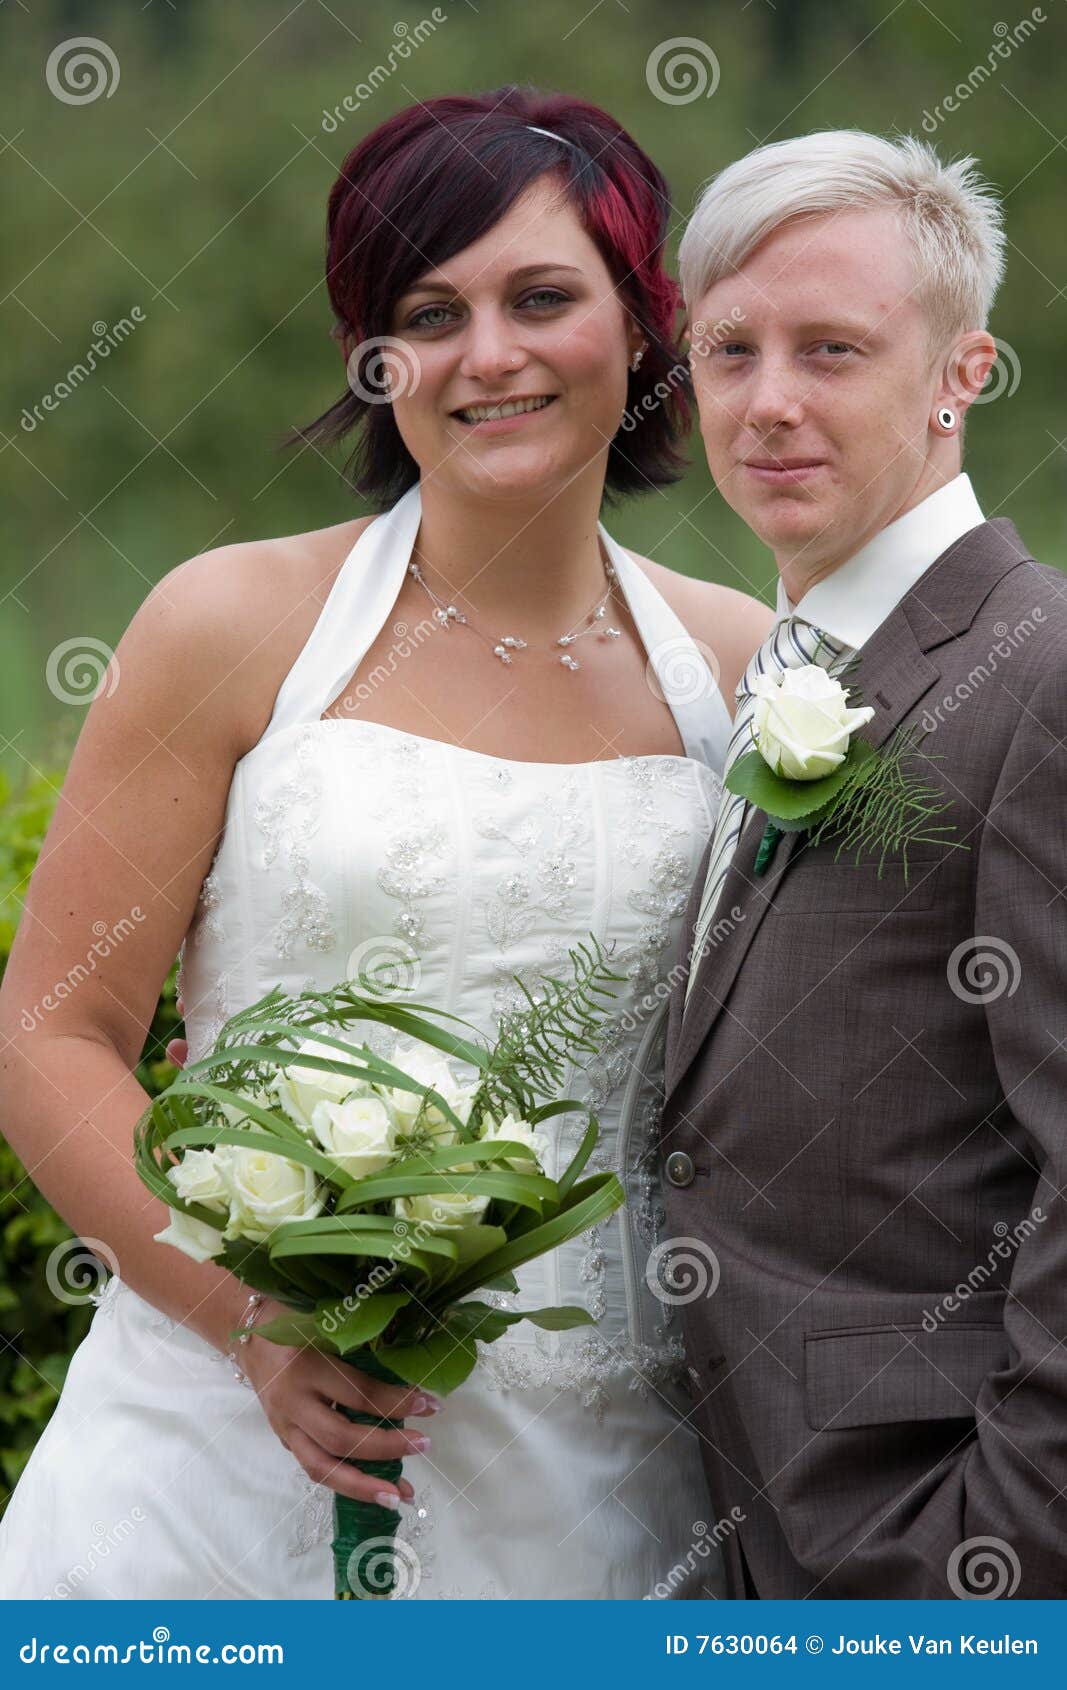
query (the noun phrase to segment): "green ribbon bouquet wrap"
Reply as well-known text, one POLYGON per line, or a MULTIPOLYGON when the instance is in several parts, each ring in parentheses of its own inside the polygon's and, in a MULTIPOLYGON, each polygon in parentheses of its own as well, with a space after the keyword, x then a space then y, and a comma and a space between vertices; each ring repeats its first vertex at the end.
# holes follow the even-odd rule
MULTIPOLYGON (((175 1211, 163 1240, 227 1268, 244 1283, 285 1304, 288 1312, 255 1327, 256 1335, 283 1345, 316 1348, 381 1381, 447 1394, 467 1378, 478 1361, 477 1342, 492 1343, 518 1320, 557 1330, 593 1323, 581 1306, 508 1311, 479 1298, 477 1292, 516 1292, 515 1269, 601 1223, 625 1202, 622 1187, 611 1170, 582 1176, 599 1134, 596 1117, 584 1104, 558 1096, 567 1060, 598 1049, 596 1034, 615 980, 599 942, 591 935, 570 952, 571 979, 546 978, 536 999, 518 980, 527 1007, 502 1018, 494 1046, 457 1016, 395 995, 381 980, 364 974, 329 991, 287 995, 279 987, 225 1023, 210 1054, 188 1066, 148 1107, 135 1128, 135 1165, 146 1187, 175 1211), (355 1099, 385 1146, 372 1171, 355 1174, 329 1148, 330 1108, 306 1118, 293 1105, 293 1078, 310 1074, 331 1086, 341 1112, 355 1099), (475 1076, 461 1114, 447 1084, 426 1083, 344 1034, 356 1022, 375 1023, 472 1068, 475 1076), (581 1142, 557 1179, 545 1175, 536 1152, 537 1126, 564 1113, 586 1117, 581 1142), (292 1215, 268 1223, 247 1201, 247 1171, 300 1198, 292 1215), (398 1128, 397 1095, 419 1099, 413 1118, 398 1128)), ((404 1594, 408 1567, 395 1540, 397 1510, 335 1494, 333 1551, 336 1599, 377 1599, 404 1594)), ((362 1470, 395 1484, 402 1462, 351 1458, 362 1470)), ((338 1405, 352 1423, 393 1427, 404 1424, 338 1405)))

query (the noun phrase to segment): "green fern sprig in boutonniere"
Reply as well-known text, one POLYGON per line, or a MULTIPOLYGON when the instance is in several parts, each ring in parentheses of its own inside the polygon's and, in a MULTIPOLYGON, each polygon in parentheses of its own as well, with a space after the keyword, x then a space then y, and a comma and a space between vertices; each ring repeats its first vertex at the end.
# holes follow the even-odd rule
POLYGON ((787 832, 805 832, 813 845, 827 837, 840 839, 835 859, 843 853, 877 853, 880 878, 887 854, 901 854, 907 883, 907 849, 917 842, 952 844, 945 836, 955 831, 951 824, 934 824, 933 818, 950 807, 937 785, 930 785, 912 766, 924 736, 914 725, 898 730, 884 748, 875 748, 855 732, 875 715, 873 708, 849 706, 850 690, 841 684, 840 675, 849 671, 849 663, 832 672, 816 663, 757 678, 752 729, 756 748, 737 759, 726 776, 725 786, 765 812, 769 819, 756 856, 754 873, 764 874, 780 838, 787 832))

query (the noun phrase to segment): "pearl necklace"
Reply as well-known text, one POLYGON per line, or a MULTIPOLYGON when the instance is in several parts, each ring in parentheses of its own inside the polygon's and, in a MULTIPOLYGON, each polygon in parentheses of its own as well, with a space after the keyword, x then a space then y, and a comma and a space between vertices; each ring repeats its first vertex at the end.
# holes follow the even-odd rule
MULTIPOLYGON (((408 566, 409 574, 423 587, 435 604, 434 619, 445 629, 457 624, 468 626, 491 646, 496 657, 504 664, 511 665, 514 652, 525 649, 550 650, 550 646, 530 647, 528 642, 516 636, 506 635, 494 640, 479 629, 453 604, 447 603, 436 594, 425 579, 418 563, 413 559, 408 566)), ((608 588, 591 610, 571 629, 551 644, 568 649, 588 633, 597 632, 601 638, 616 640, 620 638, 620 629, 606 624, 607 603, 618 580, 617 573, 610 559, 603 558, 608 588)), ((562 665, 572 671, 579 669, 581 664, 565 649, 559 660, 562 665)))

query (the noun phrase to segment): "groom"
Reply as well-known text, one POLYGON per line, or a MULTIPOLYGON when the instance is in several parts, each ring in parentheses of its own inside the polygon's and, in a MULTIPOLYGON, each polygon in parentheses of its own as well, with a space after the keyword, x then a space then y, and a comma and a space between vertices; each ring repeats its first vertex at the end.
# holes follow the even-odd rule
MULTIPOLYGON (((663 1144, 668 1237, 704 1275, 664 1297, 683 1304, 694 1409, 716 1513, 741 1522, 725 1545, 731 1596, 754 1598, 1067 1597, 1067 860, 1067 581, 1033 559, 1010 519, 985 517, 960 463, 965 413, 1003 385, 986 319, 1004 264, 999 209, 967 160, 946 166, 927 145, 845 130, 765 146, 730 166, 706 189, 681 247, 682 280, 692 324, 692 364, 709 464, 722 495, 776 556, 779 620, 741 681, 732 757, 752 749, 753 694, 802 664, 851 663, 849 704, 874 710, 858 732, 879 749, 906 723, 926 731, 912 770, 937 789, 942 833, 878 864, 878 850, 836 858, 837 840, 784 832, 762 873, 756 863, 767 815, 727 791, 688 905, 684 949, 695 954, 670 1003, 663 1144)), ((1011 429, 1007 394, 984 425, 1011 429)))

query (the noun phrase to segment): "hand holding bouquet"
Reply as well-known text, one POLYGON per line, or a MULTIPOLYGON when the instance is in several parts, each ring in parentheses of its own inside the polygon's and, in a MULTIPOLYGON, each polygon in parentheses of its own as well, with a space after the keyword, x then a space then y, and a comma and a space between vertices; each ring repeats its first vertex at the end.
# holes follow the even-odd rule
MULTIPOLYGON (((479 1298, 479 1291, 516 1291, 515 1269, 600 1223, 625 1201, 622 1187, 610 1171, 581 1177, 597 1139, 596 1117, 580 1103, 557 1096, 571 1054, 596 1051, 595 1035, 614 979, 594 936, 570 952, 572 980, 547 979, 537 1000, 521 985, 528 1007, 506 1018, 492 1047, 467 1022, 430 1006, 390 998, 388 988, 366 975, 328 991, 287 996, 278 988, 225 1023, 210 1055, 191 1065, 147 1108, 135 1131, 135 1155, 140 1178, 174 1213, 159 1238, 202 1261, 212 1259, 292 1311, 255 1328, 257 1335, 284 1345, 314 1346, 381 1380, 447 1394, 466 1379, 478 1361, 477 1342, 492 1343, 519 1319, 557 1330, 593 1322, 580 1306, 506 1312, 479 1298), (579 1112, 586 1117, 585 1133, 569 1166, 554 1180, 544 1170, 549 1139, 537 1129, 552 1117, 579 1112), (393 1062, 345 1036, 352 1022, 378 1023, 412 1044, 393 1062), (452 1060, 467 1065, 471 1078, 457 1080, 452 1060)), ((334 1493, 334 1555, 337 1597, 389 1596, 396 1580, 392 1554, 380 1552, 397 1528, 395 1510, 334 1493)), ((402 1465, 395 1460, 358 1465, 395 1483, 402 1465)), ((338 1404, 352 1422, 397 1426, 338 1404)))

